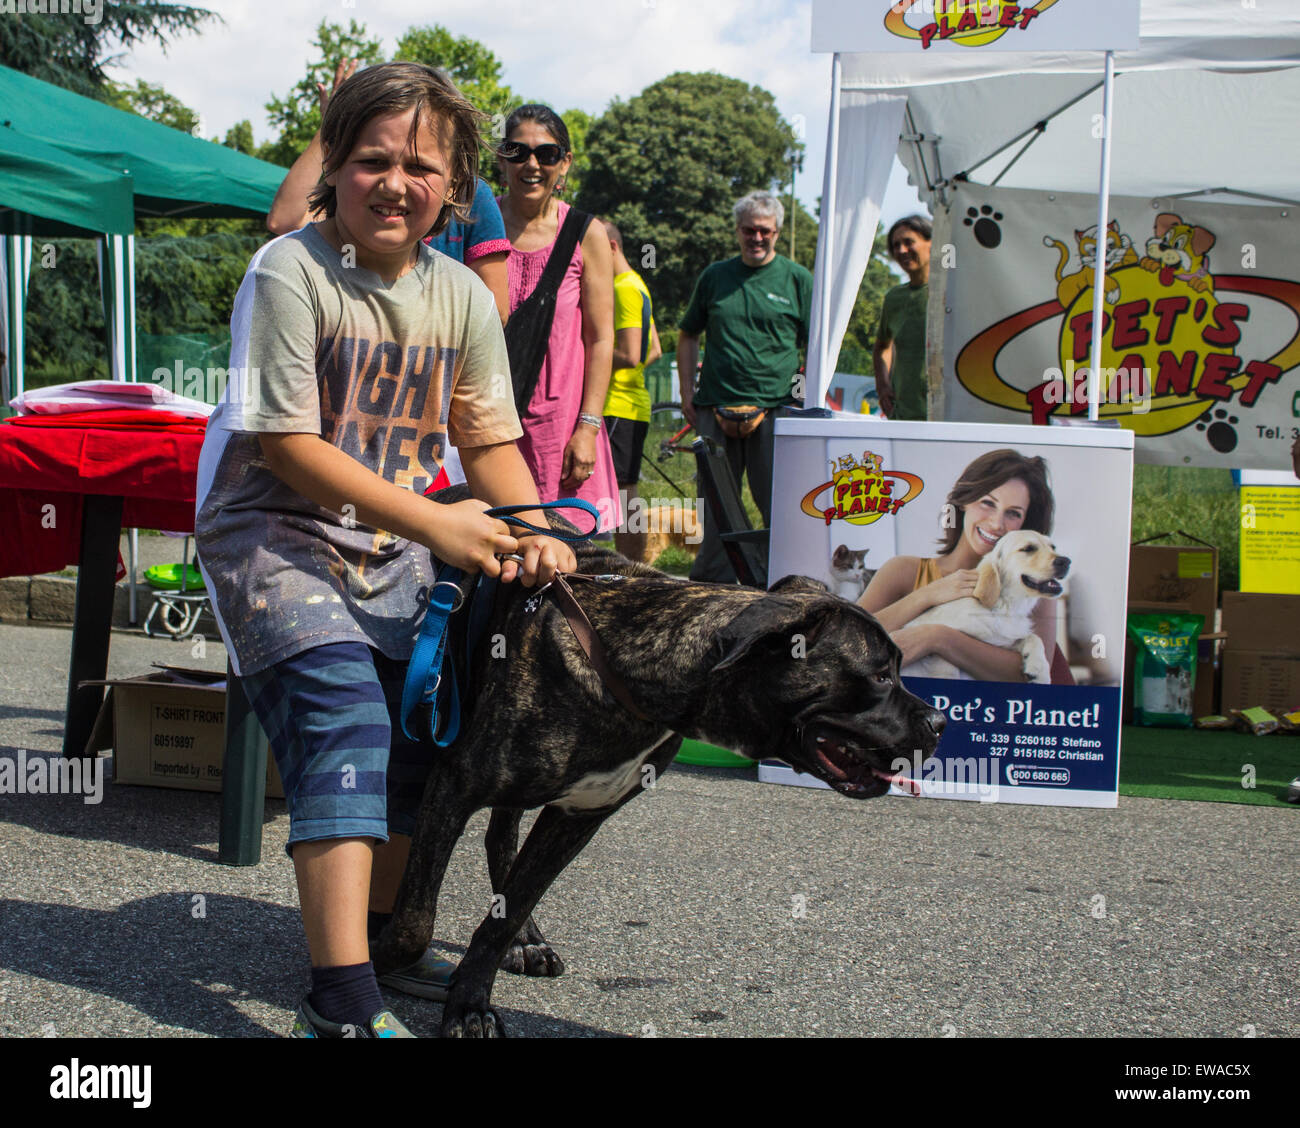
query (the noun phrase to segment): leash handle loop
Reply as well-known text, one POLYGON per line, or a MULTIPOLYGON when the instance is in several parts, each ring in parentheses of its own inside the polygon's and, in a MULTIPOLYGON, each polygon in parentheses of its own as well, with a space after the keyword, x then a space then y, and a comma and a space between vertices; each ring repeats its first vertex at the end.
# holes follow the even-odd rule
MULTIPOLYGON (((464 577, 461 570, 444 566, 429 593, 429 602, 419 636, 409 663, 403 686, 400 715, 402 730, 408 739, 417 739, 411 731, 410 720, 421 703, 433 704, 434 708, 434 740, 438 743, 437 722, 437 701, 441 687, 448 619, 463 601, 458 581, 464 577)), ((448 666, 452 682, 451 713, 447 718, 447 729, 452 729, 446 743, 455 738, 459 720, 458 700, 454 688, 454 667, 448 666)))
POLYGON ((501 520, 509 525, 524 529, 531 533, 543 535, 568 543, 579 543, 590 539, 598 531, 600 517, 596 507, 577 497, 532 505, 513 505, 496 507, 486 511, 487 515, 501 520), (537 510, 557 510, 562 509, 578 510, 590 516, 593 522, 590 531, 573 534, 536 526, 514 515, 519 513, 537 510))

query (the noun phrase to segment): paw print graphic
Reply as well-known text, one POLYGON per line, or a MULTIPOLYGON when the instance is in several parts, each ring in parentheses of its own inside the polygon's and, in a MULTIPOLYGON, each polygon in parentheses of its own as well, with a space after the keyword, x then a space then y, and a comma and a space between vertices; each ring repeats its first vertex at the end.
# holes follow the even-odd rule
POLYGON ((976 240, 984 247, 991 249, 1000 245, 1002 234, 999 223, 1003 218, 1002 213, 995 211, 993 207, 986 204, 977 209, 973 206, 968 208, 963 222, 965 226, 972 227, 976 240))
POLYGON ((1224 409, 1217 409, 1197 423, 1196 430, 1204 432, 1209 443, 1214 450, 1220 453, 1228 453, 1236 448, 1238 440, 1237 433, 1234 429, 1239 420, 1224 409))

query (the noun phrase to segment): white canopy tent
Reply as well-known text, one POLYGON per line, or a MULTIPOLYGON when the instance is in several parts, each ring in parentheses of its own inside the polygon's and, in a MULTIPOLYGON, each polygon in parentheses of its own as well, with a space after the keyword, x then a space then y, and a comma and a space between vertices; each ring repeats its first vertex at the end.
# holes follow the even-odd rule
MULTIPOLYGON (((808 405, 822 405, 869 257, 894 152, 936 217, 936 245, 942 245, 951 186, 960 181, 1007 187, 1097 194, 1104 53, 993 53, 988 50, 857 54, 819 34, 819 15, 842 16, 846 0, 816 0, 812 49, 835 52, 823 206, 834 222, 822 224, 818 244, 809 353, 808 405)), ((1224 202, 1300 206, 1300 133, 1294 115, 1300 99, 1300 24, 1288 5, 1258 5, 1242 0, 1142 0, 1139 50, 1116 52, 1111 167, 1112 195, 1215 199, 1224 202)), ((874 6, 858 3, 864 22, 880 18, 874 6)))

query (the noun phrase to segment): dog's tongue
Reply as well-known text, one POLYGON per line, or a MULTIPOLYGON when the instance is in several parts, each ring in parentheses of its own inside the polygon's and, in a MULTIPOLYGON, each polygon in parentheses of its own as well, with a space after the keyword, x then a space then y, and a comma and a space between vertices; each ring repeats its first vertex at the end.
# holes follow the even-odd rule
POLYGON ((919 797, 922 793, 921 784, 914 779, 900 774, 890 774, 873 768, 872 773, 875 777, 908 792, 914 797, 919 797))
POLYGON ((1165 286, 1170 286, 1174 280, 1175 274, 1175 269, 1171 266, 1165 266, 1160 271, 1158 276, 1161 284, 1165 286))

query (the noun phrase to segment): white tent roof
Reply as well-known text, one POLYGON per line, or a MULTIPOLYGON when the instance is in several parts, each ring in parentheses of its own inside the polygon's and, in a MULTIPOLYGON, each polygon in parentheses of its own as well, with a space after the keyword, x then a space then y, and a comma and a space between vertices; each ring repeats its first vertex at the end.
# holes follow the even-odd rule
MULTIPOLYGON (((945 184, 963 174, 977 184, 1097 194, 1101 144, 1093 123, 1101 120, 1103 53, 1015 53, 960 49, 836 54, 840 80, 833 94, 832 135, 823 197, 834 201, 835 223, 822 225, 810 352, 810 402, 820 405, 866 264, 884 187, 878 166, 889 159, 879 136, 902 114, 897 151, 919 193, 932 207, 945 202, 945 184), (819 349, 830 326, 824 372, 819 349), (830 277, 821 261, 829 248, 830 277)), ((1176 197, 1227 188, 1223 203, 1300 200, 1300 13, 1294 0, 1191 0, 1142 0, 1139 50, 1117 52, 1111 168, 1111 195, 1176 197)), ((851 43, 821 43, 814 15, 814 51, 853 47, 851 43)), ((819 0, 820 4, 862 6, 860 0, 819 0)))
MULTIPOLYGON (((1138 51, 1117 52, 1111 194, 1170 196, 1226 186, 1291 200, 1300 194, 1300 131, 1295 118, 1300 99, 1300 9, 1296 0, 1245 5, 1255 0, 1142 0, 1138 51)), ((898 153, 924 200, 932 200, 931 185, 965 172, 978 183, 992 183, 1042 121, 1046 127, 998 182, 1007 187, 1096 193, 1099 150, 1092 123, 1102 111, 1102 53, 994 53, 972 50, 928 56, 919 52, 841 55, 841 91, 904 91, 908 98, 905 136, 925 136, 926 142, 901 142, 898 153)))

